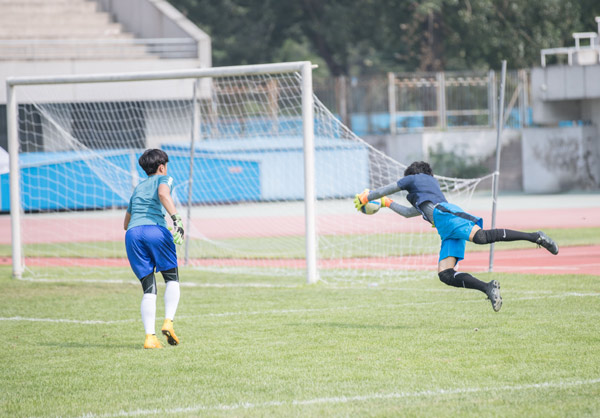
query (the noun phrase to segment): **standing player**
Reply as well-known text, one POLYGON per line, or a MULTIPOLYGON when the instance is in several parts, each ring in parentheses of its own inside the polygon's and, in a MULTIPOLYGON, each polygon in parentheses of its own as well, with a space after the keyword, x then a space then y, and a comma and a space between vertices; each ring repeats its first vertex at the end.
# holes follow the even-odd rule
POLYGON ((146 334, 144 348, 163 348, 155 333, 156 300, 157 294, 155 272, 161 272, 166 285, 164 297, 165 309, 165 319, 161 330, 170 345, 176 345, 180 342, 173 329, 173 322, 180 296, 180 292, 177 259, 175 244, 182 245, 184 233, 182 219, 177 213, 171 194, 172 178, 167 176, 168 155, 164 151, 157 149, 150 149, 145 151, 139 160, 139 164, 149 177, 140 182, 132 194, 124 220, 126 251, 131 268, 141 283, 144 292, 141 304, 141 315, 146 334), (173 235, 167 228, 165 217, 165 209, 173 221, 173 235))
POLYGON ((456 271, 454 266, 463 259, 467 240, 477 244, 488 244, 500 241, 511 241, 524 240, 540 245, 556 256, 559 250, 557 244, 542 231, 530 233, 504 229, 482 230, 483 219, 464 212, 460 207, 447 202, 429 164, 421 161, 412 163, 404 172, 404 177, 397 182, 372 191, 366 190, 354 198, 355 207, 359 210, 369 201, 383 198, 382 204, 406 218, 420 215, 435 227, 442 241, 439 255, 438 270, 439 280, 448 285, 479 290, 487 295, 495 312, 499 311, 502 305, 499 284, 495 279, 487 283, 479 280, 470 274, 456 271), (411 203, 412 207, 405 207, 385 197, 401 190, 408 191, 407 200, 411 203))

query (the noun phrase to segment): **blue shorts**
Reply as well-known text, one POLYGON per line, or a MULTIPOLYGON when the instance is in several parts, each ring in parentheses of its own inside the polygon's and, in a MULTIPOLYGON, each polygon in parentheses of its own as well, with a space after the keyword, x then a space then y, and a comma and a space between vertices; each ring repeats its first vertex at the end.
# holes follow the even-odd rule
POLYGON ((483 228, 483 222, 482 218, 476 217, 464 212, 460 207, 449 203, 439 203, 433 211, 434 224, 442 241, 439 257, 439 261, 449 257, 455 257, 459 261, 464 258, 466 243, 469 239, 472 228, 476 225, 483 228))
POLYGON ((140 280, 156 270, 158 272, 168 270, 177 267, 177 257, 175 245, 173 241, 173 236, 167 228, 157 225, 140 225, 129 229, 126 233, 125 240, 127 256, 131 267, 136 277, 140 280))

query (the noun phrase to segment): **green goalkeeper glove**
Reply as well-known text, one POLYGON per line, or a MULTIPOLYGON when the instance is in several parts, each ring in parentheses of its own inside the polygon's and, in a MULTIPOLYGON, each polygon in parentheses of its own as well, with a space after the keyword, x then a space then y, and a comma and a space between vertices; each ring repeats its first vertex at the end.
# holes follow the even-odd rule
POLYGON ((368 202, 368 196, 370 191, 369 189, 365 189, 362 193, 358 194, 355 195, 354 202, 355 207, 359 212, 363 206, 368 202))
POLYGON ((182 219, 180 215, 178 214, 174 214, 170 217, 173 221, 173 242, 178 245, 182 245, 184 237, 184 232, 182 219))

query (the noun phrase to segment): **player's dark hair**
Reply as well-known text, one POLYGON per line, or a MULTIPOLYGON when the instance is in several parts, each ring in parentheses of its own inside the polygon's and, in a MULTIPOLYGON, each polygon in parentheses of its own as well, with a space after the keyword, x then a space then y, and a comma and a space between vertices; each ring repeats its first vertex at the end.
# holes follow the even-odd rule
POLYGON ((433 176, 433 171, 431 167, 427 162, 421 161, 416 161, 409 165, 404 172, 404 176, 412 175, 417 174, 426 174, 432 176, 433 176))
POLYGON ((166 164, 169 160, 168 155, 163 151, 159 149, 147 149, 142 155, 139 159, 139 164, 148 176, 155 174, 161 164, 166 164))

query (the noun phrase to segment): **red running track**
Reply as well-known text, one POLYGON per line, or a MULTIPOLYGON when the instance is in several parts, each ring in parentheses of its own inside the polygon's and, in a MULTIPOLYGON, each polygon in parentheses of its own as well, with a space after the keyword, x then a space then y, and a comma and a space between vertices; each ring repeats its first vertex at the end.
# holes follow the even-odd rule
MULTIPOLYGON (((510 272, 560 274, 587 274, 600 276, 600 246, 562 247, 558 256, 554 256, 542 249, 502 250, 502 243, 495 245, 494 272, 510 272)), ((89 219, 79 217, 76 222, 87 226, 79 237, 68 234, 79 229, 73 227, 73 221, 66 220, 30 219, 22 230, 24 243, 43 242, 88 241, 93 234, 96 239, 113 240, 123 239, 122 218, 95 218, 91 215, 89 219)), ((548 228, 580 228, 600 226, 600 208, 571 208, 567 209, 524 210, 507 210, 498 213, 497 226, 514 229, 533 230, 548 228)), ((409 257, 402 257, 379 259, 375 258, 343 259, 343 268, 364 268, 366 264, 371 268, 388 268, 391 263, 395 268, 406 270, 415 265, 430 265, 432 270, 436 269, 437 257, 433 255, 424 263, 422 256, 418 263, 409 257)), ((232 220, 200 219, 195 222, 194 227, 203 232, 206 237, 215 239, 228 237, 232 234, 244 237, 246 225, 243 220, 235 220, 231 226, 232 220)), ((27 258, 27 264, 31 266, 69 265, 86 266, 128 266, 127 259, 89 259, 27 258)), ((197 260, 197 265, 224 265, 255 266, 269 263, 274 266, 289 267, 303 267, 304 260, 241 260, 197 260)), ((416 218, 390 222, 390 214, 372 219, 367 227, 372 231, 375 225, 382 222, 388 232, 403 232, 421 228, 423 221, 416 218)), ((481 252, 469 252, 459 266, 462 271, 480 272, 489 270, 489 251, 481 252)), ((303 218, 279 219, 286 226, 288 235, 296 235, 303 232, 303 218)), ((334 222, 341 220, 339 216, 324 222, 318 222, 320 232, 341 232, 334 229, 343 225, 347 228, 347 222, 334 222), (324 224, 333 230, 322 231, 324 224)), ((10 244, 10 226, 8 217, 1 217, 0 222, 0 244, 10 244)), ((321 259, 320 268, 340 268, 339 261, 335 265, 321 259)), ((472 212, 485 218, 485 226, 489 228, 489 212, 472 212)), ((270 218, 270 230, 278 230, 274 224, 278 222, 278 218, 270 218)), ((0 258, 0 264, 11 264, 11 258, 0 258)), ((355 225, 353 232, 359 232, 362 223, 355 225)))
MULTIPOLYGON (((583 274, 600 276, 600 246, 561 247, 557 256, 548 253, 545 249, 497 250, 500 244, 496 244, 494 255, 494 272, 511 272, 541 274, 583 274)), ((465 259, 459 265, 460 269, 466 271, 488 271, 489 261, 489 252, 484 253, 479 252, 475 253, 467 253, 465 259)))
MULTIPOLYGON (((123 240, 125 233, 123 229, 123 216, 99 217, 92 214, 88 216, 64 217, 51 218, 43 216, 27 216, 22 226, 23 244, 123 240)), ((273 235, 282 236, 304 235, 305 222, 303 216, 271 216, 260 218, 227 218, 197 219, 193 220, 193 230, 200 231, 207 239, 221 239, 239 237, 256 236, 257 225, 261 225, 260 234, 266 237, 271 230, 273 235)), ((506 228, 529 231, 547 228, 573 228, 600 227, 600 207, 590 208, 549 209, 539 210, 506 210, 498 212, 496 226, 500 228, 506 228)), ((358 213, 349 215, 320 215, 317 220, 317 228, 321 234, 340 234, 370 232, 377 230, 383 230, 394 233, 423 231, 431 228, 419 217, 405 219, 389 211, 372 217, 366 217, 358 213)), ((10 217, 0 217, 0 244, 9 245, 11 241, 10 226, 10 217)), ((491 228, 491 211, 472 211, 473 214, 484 218, 484 228, 491 228)))

